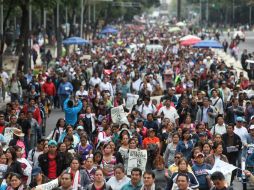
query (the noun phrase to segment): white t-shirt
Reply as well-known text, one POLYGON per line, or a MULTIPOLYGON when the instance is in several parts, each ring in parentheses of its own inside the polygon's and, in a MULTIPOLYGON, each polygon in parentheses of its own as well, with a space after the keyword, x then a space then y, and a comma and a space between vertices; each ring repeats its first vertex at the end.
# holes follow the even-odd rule
POLYGON ((225 124, 221 125, 221 126, 218 124, 216 124, 216 125, 212 127, 211 132, 213 134, 218 134, 222 135, 222 134, 226 133, 226 128, 225 124))
POLYGON ((90 85, 94 87, 95 85, 101 83, 101 80, 98 76, 97 78, 93 77, 92 77, 89 82, 90 85))
POLYGON ((76 93, 76 96, 87 96, 88 94, 88 93, 85 89, 82 93, 79 89, 76 93))
POLYGON ((130 181, 130 180, 131 179, 126 176, 124 176, 124 178, 118 181, 115 177, 114 175, 113 177, 112 177, 108 180, 107 184, 110 185, 113 190, 119 190, 126 184, 130 181))
POLYGON ((161 115, 162 111, 164 115, 164 118, 169 118, 172 123, 176 123, 175 120, 179 118, 179 116, 175 108, 171 106, 168 108, 166 106, 162 106, 164 107, 161 107, 158 113, 158 115, 161 115))
POLYGON ((9 77, 7 73, 3 71, 0 75, 1 75, 4 85, 6 85, 8 81, 9 77))
POLYGON ((242 128, 235 127, 234 129, 234 133, 238 135, 240 138, 242 142, 246 144, 247 143, 248 133, 247 129, 244 127, 240 127, 242 128))
POLYGON ((151 113, 153 114, 157 111, 155 106, 153 104, 149 104, 148 106, 143 103, 144 104, 141 104, 138 110, 139 110, 139 111, 145 118, 146 119, 148 114, 151 113))
POLYGON ((103 82, 102 83, 101 82, 99 86, 101 91, 109 91, 111 96, 113 96, 113 89, 111 83, 107 82, 108 83, 103 82))

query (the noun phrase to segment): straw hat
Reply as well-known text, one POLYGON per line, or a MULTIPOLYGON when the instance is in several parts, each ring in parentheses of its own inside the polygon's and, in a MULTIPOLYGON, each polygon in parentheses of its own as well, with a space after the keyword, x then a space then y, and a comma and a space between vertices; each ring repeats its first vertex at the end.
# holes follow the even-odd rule
POLYGON ((13 130, 13 134, 19 137, 24 137, 24 133, 22 132, 23 131, 17 128, 14 128, 13 130))

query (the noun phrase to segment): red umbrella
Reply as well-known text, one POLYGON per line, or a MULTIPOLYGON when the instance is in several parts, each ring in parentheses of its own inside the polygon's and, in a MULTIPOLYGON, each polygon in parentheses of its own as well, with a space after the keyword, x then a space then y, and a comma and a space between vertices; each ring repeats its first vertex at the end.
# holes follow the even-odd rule
POLYGON ((188 46, 193 45, 201 41, 201 39, 187 39, 189 40, 181 41, 180 45, 181 44, 183 46, 188 46))

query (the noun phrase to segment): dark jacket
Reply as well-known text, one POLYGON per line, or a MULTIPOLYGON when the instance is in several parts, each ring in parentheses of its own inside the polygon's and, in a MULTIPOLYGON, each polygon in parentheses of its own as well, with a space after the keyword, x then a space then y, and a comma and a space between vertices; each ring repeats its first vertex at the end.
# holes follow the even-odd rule
POLYGON ((233 146, 237 146, 238 144, 238 149, 237 151, 229 152, 227 151, 227 147, 231 146, 229 145, 228 144, 228 139, 229 135, 226 133, 222 135, 222 140, 224 145, 223 148, 223 154, 226 155, 230 164, 235 164, 236 159, 237 161, 237 156, 239 152, 240 151, 242 146, 242 142, 240 138, 237 134, 234 133, 233 136, 233 146))
MULTIPOLYGON (((112 190, 111 186, 110 186, 105 183, 104 182, 104 186, 100 189, 103 190, 112 190)), ((88 190, 96 190, 95 186, 93 185, 95 184, 90 184, 87 189, 88 190)))
MULTIPOLYGON (((63 171, 64 170, 68 167, 65 156, 66 155, 60 152, 57 152, 56 158, 57 166, 57 176, 59 176, 63 171)), ((40 168, 41 166, 42 171, 45 176, 48 176, 48 168, 49 164, 48 153, 43 153, 45 154, 40 155, 38 159, 39 163, 40 168)))
POLYGON ((228 106, 226 118, 227 123, 235 123, 235 117, 236 119, 235 114, 238 118, 238 116, 244 116, 244 111, 242 107, 241 106, 237 106, 235 109, 233 106, 230 106, 229 108, 228 106))
MULTIPOLYGON (((34 188, 38 185, 35 179, 34 180, 33 179, 29 185, 30 188, 34 188)), ((48 178, 44 175, 42 175, 42 184, 47 183, 49 182, 48 178)))
POLYGON ((16 173, 22 176, 23 174, 23 173, 20 162, 16 161, 13 161, 10 166, 9 165, 5 174, 5 179, 7 178, 10 173, 16 173))

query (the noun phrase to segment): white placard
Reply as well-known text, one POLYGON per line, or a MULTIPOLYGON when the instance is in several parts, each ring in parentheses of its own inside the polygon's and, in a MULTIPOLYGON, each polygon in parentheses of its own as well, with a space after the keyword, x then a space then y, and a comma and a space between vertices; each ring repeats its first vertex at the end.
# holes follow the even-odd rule
POLYGON ((9 127, 8 127, 4 129, 4 135, 6 143, 6 145, 9 145, 10 142, 13 138, 13 128, 9 127))
POLYGON ((147 158, 147 150, 131 150, 130 148, 129 152, 129 156, 127 170, 127 175, 131 175, 131 170, 136 167, 140 168, 143 172, 144 172, 146 168, 147 158))
POLYGON ((139 95, 131 94, 132 93, 127 93, 126 108, 130 110, 131 110, 134 105, 137 104, 137 101, 139 97, 139 95))
POLYGON ((56 179, 44 184, 36 186, 35 190, 53 190, 51 189, 55 188, 59 186, 58 179, 59 178, 56 179))
POLYGON ((136 90, 134 91, 139 92, 142 81, 143 80, 140 79, 136 80, 136 81, 132 83, 132 86, 133 90, 136 90))
POLYGON ((208 170, 208 173, 211 174, 217 171, 222 172, 225 177, 227 183, 229 186, 231 179, 232 171, 238 168, 233 165, 225 162, 221 160, 216 160, 216 161, 212 169, 213 170, 208 170))
POLYGON ((111 109, 111 116, 113 123, 120 124, 124 123, 128 123, 128 121, 122 105, 121 106, 115 107, 111 109))
POLYGON ((160 104, 160 101, 163 96, 154 96, 150 98, 151 100, 151 101, 155 99, 156 101, 157 99, 157 104, 160 104))

